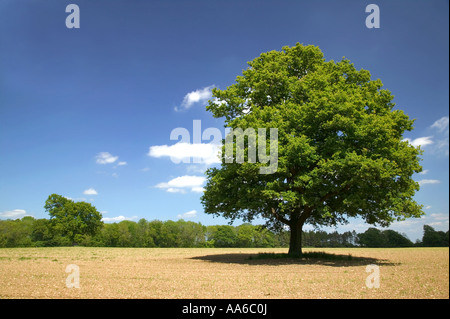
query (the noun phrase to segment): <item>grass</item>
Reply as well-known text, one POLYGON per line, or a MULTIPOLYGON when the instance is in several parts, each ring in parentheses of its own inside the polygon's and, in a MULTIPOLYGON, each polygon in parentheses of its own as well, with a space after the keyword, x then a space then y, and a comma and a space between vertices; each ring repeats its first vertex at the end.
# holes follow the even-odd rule
POLYGON ((349 261, 353 259, 352 254, 344 255, 339 255, 325 252, 321 251, 318 252, 314 251, 309 252, 305 252, 300 255, 290 255, 286 253, 282 253, 266 252, 259 253, 255 256, 250 256, 249 259, 251 260, 274 259, 287 259, 291 258, 308 260, 313 259, 323 260, 330 261, 328 260, 337 261, 349 261))

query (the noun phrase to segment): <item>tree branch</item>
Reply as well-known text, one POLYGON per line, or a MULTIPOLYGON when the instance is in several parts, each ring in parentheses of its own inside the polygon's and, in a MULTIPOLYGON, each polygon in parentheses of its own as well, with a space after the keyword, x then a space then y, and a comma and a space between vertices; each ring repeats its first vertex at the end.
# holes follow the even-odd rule
POLYGON ((349 190, 351 186, 351 184, 347 184, 346 186, 336 191, 328 193, 321 198, 320 197, 320 202, 323 202, 330 198, 338 195, 344 192, 349 190))
POLYGON ((276 209, 272 207, 270 212, 271 212, 272 215, 278 220, 282 222, 287 225, 290 225, 290 221, 285 218, 277 213, 276 209))

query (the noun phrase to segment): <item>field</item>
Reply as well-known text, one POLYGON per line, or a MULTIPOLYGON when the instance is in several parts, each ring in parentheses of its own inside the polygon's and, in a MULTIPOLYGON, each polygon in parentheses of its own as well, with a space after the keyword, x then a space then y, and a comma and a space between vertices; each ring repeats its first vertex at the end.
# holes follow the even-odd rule
POLYGON ((0 298, 214 298, 430 298, 449 298, 449 248, 414 248, 370 249, 366 248, 306 249, 304 251, 323 251, 335 255, 353 256, 350 260, 346 258, 325 260, 315 259, 308 260, 290 259, 253 259, 260 252, 286 253, 287 249, 240 249, 194 248, 190 249, 168 248, 102 248, 70 247, 66 248, 22 248, 0 249, 0 298), (367 288, 366 278, 374 274, 365 270, 370 263, 379 266, 379 287, 367 288), (79 273, 79 288, 68 288, 66 278, 70 277, 69 284, 74 284, 79 273), (79 272, 69 269, 65 268, 72 264, 78 266, 79 272))

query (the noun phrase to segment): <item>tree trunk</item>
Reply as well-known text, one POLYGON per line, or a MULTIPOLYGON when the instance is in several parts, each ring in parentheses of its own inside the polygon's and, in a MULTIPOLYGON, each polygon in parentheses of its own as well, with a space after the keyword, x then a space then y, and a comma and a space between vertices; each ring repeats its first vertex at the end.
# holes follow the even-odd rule
POLYGON ((300 257, 302 254, 302 231, 303 223, 297 223, 297 224, 290 227, 290 242, 288 255, 290 255, 296 257, 300 257))

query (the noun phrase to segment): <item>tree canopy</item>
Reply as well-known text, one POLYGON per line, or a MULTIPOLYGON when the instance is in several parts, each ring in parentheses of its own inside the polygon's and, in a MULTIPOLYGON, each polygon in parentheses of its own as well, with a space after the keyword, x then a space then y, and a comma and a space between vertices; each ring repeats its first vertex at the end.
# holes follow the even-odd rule
MULTIPOLYGON (((267 219, 267 227, 278 228, 288 224, 291 233, 289 254, 301 255, 302 226, 307 223, 317 226, 330 226, 347 222, 349 217, 361 217, 368 223, 385 227, 394 221, 423 215, 422 206, 417 204, 413 197, 419 186, 411 177, 423 169, 419 164, 421 150, 404 141, 403 133, 413 129, 413 121, 402 111, 394 108, 393 95, 383 87, 381 80, 372 80, 369 70, 358 70, 346 57, 339 61, 325 61, 323 54, 317 46, 297 44, 292 47, 283 47, 281 51, 266 52, 248 63, 249 67, 237 77, 235 83, 223 90, 215 88, 207 108, 216 118, 224 118, 226 127, 234 129, 277 129, 277 169, 271 174, 261 174, 259 168, 267 165, 262 161, 231 161, 226 156, 224 139, 221 166, 207 170, 207 182, 202 200, 205 213, 219 215, 235 220, 239 218, 249 222, 259 216, 267 219)), ((256 148, 261 140, 247 138, 246 153, 251 148, 256 148)), ((269 139, 265 139, 267 150, 271 147, 269 139)), ((257 154, 259 159, 268 154, 257 154)))
POLYGON ((49 213, 51 222, 53 227, 56 232, 67 238, 74 244, 80 241, 86 235, 94 235, 104 222, 101 221, 102 216, 91 203, 81 202, 76 202, 63 196, 55 194, 51 194, 46 201, 44 208, 49 213))

